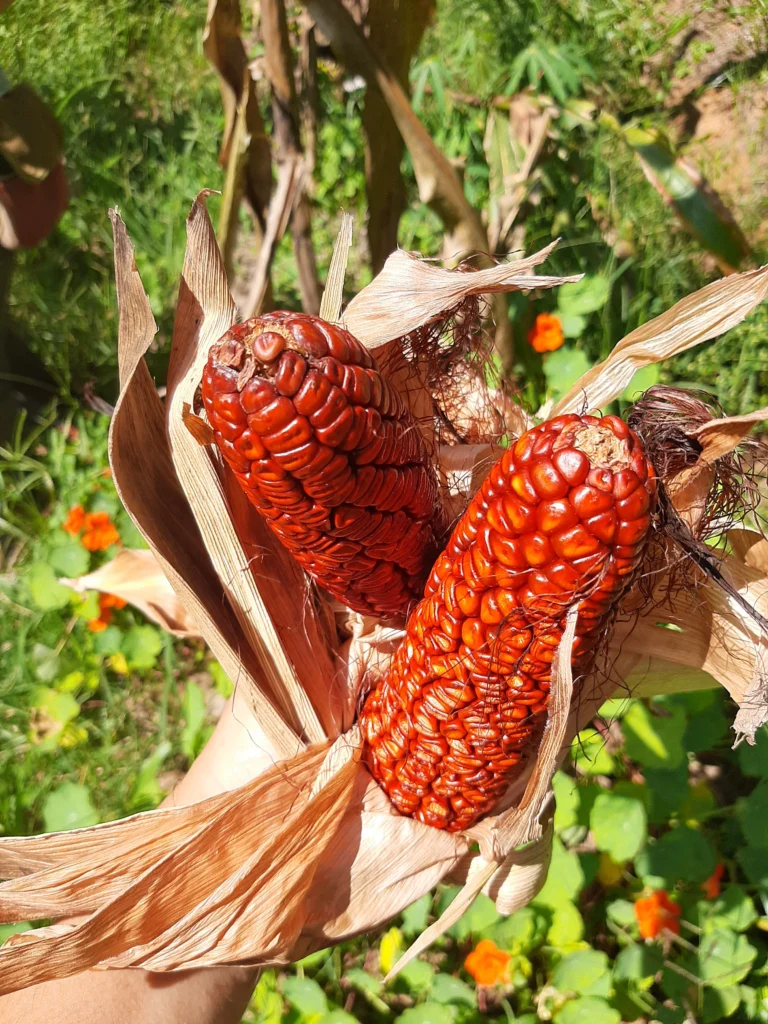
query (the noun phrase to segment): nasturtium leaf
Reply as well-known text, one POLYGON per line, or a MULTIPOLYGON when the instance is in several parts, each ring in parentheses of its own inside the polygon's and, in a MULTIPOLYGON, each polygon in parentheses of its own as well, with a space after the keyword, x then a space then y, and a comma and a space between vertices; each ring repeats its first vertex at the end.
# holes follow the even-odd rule
POLYGON ((585 353, 570 346, 563 346, 559 350, 549 353, 544 361, 543 367, 550 397, 555 398, 565 393, 590 367, 590 363, 585 353))
POLYGON ((26 582, 33 602, 39 610, 44 611, 60 609, 68 605, 72 599, 76 599, 76 594, 72 590, 58 582, 56 574, 52 566, 48 563, 38 562, 31 565, 26 572, 26 582))
POLYGON ((757 949, 751 945, 744 935, 738 934, 728 929, 718 929, 703 936, 698 949, 698 971, 702 981, 718 988, 724 988, 738 983, 748 975, 757 956, 757 949))
POLYGON ((737 1010, 741 1001, 741 994, 737 984, 723 987, 706 987, 703 992, 701 1019, 704 1024, 714 1024, 718 1021, 731 1017, 737 1010))
POLYGON ((60 745, 66 726, 77 717, 80 711, 80 705, 70 693, 63 693, 49 687, 41 687, 34 691, 30 704, 32 710, 30 736, 30 741, 43 750, 53 750, 60 745))
POLYGON ((584 932, 584 923, 582 915, 578 908, 572 903, 567 902, 559 905, 553 910, 552 923, 547 933, 547 944, 560 949, 573 945, 582 939, 584 932))
POLYGON ((75 597, 76 603, 74 610, 76 615, 81 619, 88 621, 100 618, 101 610, 100 612, 99 592, 92 590, 75 597))
POLYGON ((256 1012, 259 1024, 280 1024, 283 1016, 284 1005, 282 997, 277 990, 275 972, 271 970, 265 970, 261 975, 251 998, 251 1006, 256 1012))
POLYGON ((639 702, 633 705, 622 721, 622 728, 625 738, 626 755, 643 767, 672 769, 685 760, 685 753, 682 741, 686 726, 686 714, 682 708, 675 706, 665 708, 663 714, 653 715, 643 703, 639 702))
POLYGON ((43 805, 42 814, 45 832, 56 832, 91 826, 98 823, 99 817, 91 799, 90 791, 83 785, 66 781, 50 792, 43 805))
POLYGON ((401 929, 405 935, 417 935, 424 931, 427 926, 432 906, 432 893, 425 893, 422 897, 407 907, 402 914, 402 918, 401 929))
POLYGON ((593 806, 590 823, 598 850, 606 852, 618 863, 632 860, 644 844, 647 834, 647 824, 645 808, 640 800, 606 791, 598 795, 593 806))
POLYGON ((578 819, 579 795, 576 780, 562 771, 558 771, 554 775, 552 782, 555 798, 555 804, 554 827, 558 832, 577 824, 578 819))
POLYGON ((486 931, 500 920, 501 916, 496 909, 493 900, 481 892, 471 905, 453 926, 449 930, 449 934, 459 942, 472 936, 474 938, 483 937, 486 931))
POLYGON ((706 782, 702 780, 689 788, 688 794, 679 809, 679 817, 681 821, 688 823, 694 823, 706 820, 711 812, 716 806, 716 801, 714 795, 706 782))
POLYGON ((557 292, 557 299, 558 311, 576 315, 585 315, 601 308, 607 300, 610 290, 610 284, 607 278, 601 275, 587 274, 579 281, 562 285, 557 292))
POLYGON ((29 922, 19 922, 19 923, 7 925, 0 925, 0 947, 12 935, 28 931, 32 928, 32 924, 29 922))
POLYGON ((768 779, 759 783, 748 797, 738 804, 738 815, 742 830, 748 842, 755 846, 768 847, 768 779))
POLYGON ((717 858, 713 847, 704 834, 697 830, 681 826, 671 830, 656 841, 647 845, 635 858, 635 869, 645 884, 654 888, 672 888, 679 882, 699 884, 709 878, 716 866, 717 858))
POLYGON ((621 950, 615 959, 613 971, 614 981, 630 981, 639 985, 643 985, 653 978, 663 965, 663 955, 658 946, 636 943, 632 943, 621 950))
POLYGON ((163 647, 163 640, 160 631, 153 626, 142 625, 132 627, 125 635, 122 646, 122 651, 128 664, 131 669, 145 670, 153 668, 157 658, 163 647))
POLYGON ((607 904, 606 909, 606 913, 608 920, 622 930, 632 929, 637 927, 636 917, 633 902, 625 899, 616 899, 607 904))
POLYGON ((38 642, 33 644, 29 653, 29 657, 34 669, 35 676, 41 683, 51 683, 57 678, 60 672, 60 657, 56 650, 38 642))
MULTIPOLYGON (((317 1020, 316 1024, 359 1024, 358 1018, 340 1008, 335 1008, 317 1020)), ((258 1024, 263 1024, 260 1020, 258 1024)))
POLYGON ((569 339, 578 338, 582 335, 587 323, 586 317, 573 313, 564 313, 558 309, 558 315, 560 319, 564 337, 569 339))
POLYGON ((604 999, 594 996, 584 996, 577 999, 567 1001, 554 1016, 555 1024, 620 1024, 621 1014, 604 999))
POLYGON ((155 751, 144 760, 137 776, 129 799, 128 808, 131 812, 153 809, 160 803, 165 794, 158 781, 158 774, 163 763, 171 752, 172 747, 170 741, 164 741, 158 745, 155 751))
POLYGON ((606 953, 592 949, 583 949, 570 953, 559 962, 552 972, 552 984, 562 993, 575 993, 581 995, 609 996, 611 989, 610 965, 606 953))
POLYGON ((634 374, 629 384, 621 397, 626 402, 634 403, 644 391, 658 383, 660 379, 660 370, 658 364, 653 363, 639 369, 634 374))
POLYGON ((396 987, 404 987, 409 991, 416 994, 424 994, 430 989, 436 969, 434 965, 419 959, 414 959, 404 966, 393 980, 396 987))
POLYGON ((614 759, 607 750, 605 744, 605 738, 595 728, 588 728, 581 731, 574 740, 571 747, 571 757, 578 768, 585 774, 598 775, 608 775, 613 772, 615 765, 614 759))
POLYGON ((648 812, 649 822, 656 825, 666 824, 687 798, 689 790, 689 776, 687 760, 683 760, 677 767, 671 770, 661 770, 645 767, 643 772, 650 797, 648 812))
MULTIPOLYGON (((350 968, 345 974, 345 979, 353 988, 371 995, 378 995, 383 989, 382 981, 361 968, 350 968)), ((415 960, 405 968, 414 964, 421 963, 421 961, 415 960)))
POLYGON ((738 850, 736 856, 749 881, 759 886, 768 892, 768 849, 748 844, 738 850))
POLYGON ((408 1009, 395 1019, 394 1024, 453 1024, 454 1020, 453 1013, 449 1007, 432 1001, 427 1001, 408 1009))
POLYGON ((108 657, 117 654, 121 649, 123 641, 123 633, 119 627, 110 624, 106 629, 99 633, 93 634, 93 646, 96 653, 104 657, 108 657))
POLYGON ((741 885, 728 885, 714 901, 700 901, 698 905, 699 911, 699 926, 705 931, 727 928, 739 933, 745 931, 754 924, 758 916, 753 899, 741 885))
POLYGON ((527 905, 508 917, 502 919, 486 932, 486 936, 494 941, 499 948, 513 950, 517 953, 528 954, 532 952, 544 943, 550 923, 550 912, 534 905, 527 905))
POLYGON ((546 881, 534 902, 537 904, 554 908, 562 904, 575 901, 585 884, 584 870, 577 855, 566 851, 558 837, 555 837, 553 842, 552 857, 546 881))
POLYGON ((208 670, 213 679, 216 690, 225 699, 230 697, 234 691, 234 685, 219 662, 215 661, 211 661, 208 666, 208 670))
POLYGON ((288 1002, 299 1014, 303 1018, 319 1014, 326 1014, 328 1010, 327 998, 323 990, 315 980, 308 977, 301 978, 293 976, 288 976, 282 979, 282 989, 284 997, 288 1002))
POLYGON ((598 717, 607 723, 622 719, 636 701, 632 698, 628 697, 620 697, 618 698, 610 698, 603 703, 598 711, 598 717))
POLYGON ((49 554, 49 563, 57 575, 72 578, 85 574, 89 570, 90 560, 90 554, 79 541, 65 537, 52 547, 49 554))
POLYGON ((756 733, 754 746, 743 742, 737 749, 737 758, 742 774, 754 777, 768 778, 768 726, 762 726, 756 733))
POLYGON ((477 1003, 476 993, 470 986, 460 979, 451 975, 443 973, 436 973, 432 981, 430 999, 438 1003, 475 1007, 477 1003))

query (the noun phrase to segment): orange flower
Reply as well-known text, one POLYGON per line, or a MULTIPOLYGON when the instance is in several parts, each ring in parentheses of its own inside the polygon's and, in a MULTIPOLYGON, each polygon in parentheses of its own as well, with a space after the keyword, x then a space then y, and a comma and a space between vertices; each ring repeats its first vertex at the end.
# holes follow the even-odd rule
POLYGON ((719 863, 715 868, 713 872, 707 880, 703 883, 701 887, 704 892, 707 899, 716 899, 720 894, 722 877, 725 871, 725 864, 719 863))
POLYGON ((97 512, 93 513, 86 513, 84 517, 84 532, 82 538, 82 543, 85 548, 92 552, 105 550, 120 540, 117 530, 106 512, 97 512))
POLYGON ((643 938, 655 938, 665 931, 680 935, 680 927, 679 918, 681 914, 681 907, 670 898, 665 890, 655 890, 648 897, 637 900, 634 905, 635 915, 638 922, 640 933, 643 938))
POLYGON ((66 519, 62 525, 62 529, 73 537, 77 535, 82 530, 85 513, 82 505, 76 504, 68 512, 66 519))
POLYGON ((557 350, 562 346, 564 339, 561 321, 555 314, 542 313, 537 315, 534 327, 528 332, 527 339, 536 352, 543 353, 557 350))
POLYGON ((126 601, 113 594, 105 593, 100 593, 99 598, 99 608, 100 612, 99 617, 88 621, 88 628, 94 632, 101 632, 105 630, 112 620, 112 609, 120 609, 126 606, 126 601))
POLYGON ((510 956, 507 952, 500 950, 492 940, 484 939, 479 942, 477 946, 465 959, 464 966, 468 973, 473 977, 477 984, 491 986, 508 979, 510 956))

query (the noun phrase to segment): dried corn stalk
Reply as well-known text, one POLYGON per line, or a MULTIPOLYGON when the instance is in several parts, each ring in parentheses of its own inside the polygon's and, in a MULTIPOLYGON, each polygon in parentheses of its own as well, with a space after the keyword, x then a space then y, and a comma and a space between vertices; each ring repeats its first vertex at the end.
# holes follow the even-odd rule
MULTIPOLYGON (((573 603, 558 627, 547 720, 538 754, 505 793, 495 811, 465 830, 448 833, 396 812, 361 759, 362 735, 353 721, 361 678, 384 674, 399 635, 364 616, 340 617, 352 639, 339 648, 330 608, 306 583, 295 561, 258 517, 213 447, 200 445, 187 426, 211 347, 232 326, 235 313, 202 197, 193 207, 173 344, 167 403, 159 400, 142 358, 156 330, 122 222, 115 218, 122 393, 111 430, 111 461, 121 496, 179 597, 214 653, 254 709, 257 741, 276 764, 232 792, 213 795, 194 806, 165 809, 70 833, 0 840, 0 915, 3 920, 35 919, 75 912, 86 916, 79 924, 38 929, 12 938, 0 951, 0 993, 93 967, 141 967, 162 971, 225 963, 283 963, 383 923, 448 875, 464 874, 467 884, 447 912, 419 941, 429 942, 483 888, 506 913, 530 900, 545 878, 551 839, 548 812, 551 775, 568 744, 622 678, 593 675, 579 682, 579 699, 571 701, 578 607, 573 603)), ((722 567, 742 604, 705 582, 689 599, 668 603, 661 572, 653 611, 627 629, 621 616, 608 654, 627 677, 666 687, 674 664, 712 674, 739 703, 751 702, 747 733, 765 719, 765 638, 743 607, 764 608, 768 578, 758 542, 738 545, 722 567), (681 626, 674 632, 657 627, 666 621, 681 626)), ((398 338, 452 311, 471 293, 557 285, 558 280, 531 276, 539 257, 475 273, 446 273, 399 252, 341 319, 398 385, 403 384, 428 445, 436 443, 431 397, 419 388, 419 370, 404 376, 398 338)), ((654 362, 721 332, 747 315, 768 291, 768 270, 733 276, 690 297, 622 342, 603 367, 588 373, 557 411, 581 415, 619 395, 636 366, 654 362)), ((440 451, 441 477, 457 506, 481 484, 489 449, 440 451)), ((710 426, 722 447, 739 441, 730 425, 710 426)))

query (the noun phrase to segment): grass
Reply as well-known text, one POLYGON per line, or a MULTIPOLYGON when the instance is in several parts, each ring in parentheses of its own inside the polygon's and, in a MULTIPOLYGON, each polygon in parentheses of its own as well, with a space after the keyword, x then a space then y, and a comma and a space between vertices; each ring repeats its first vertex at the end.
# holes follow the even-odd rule
MULTIPOLYGON (((148 362, 159 384, 163 382, 184 243, 184 218, 196 192, 224 181, 217 159, 223 119, 217 82, 201 51, 204 6, 198 2, 19 0, 0 18, 0 62, 9 78, 34 82, 63 124, 73 201, 49 242, 17 257, 11 300, 14 322, 47 371, 53 404, 21 421, 0 448, 0 833, 25 834, 116 818, 157 804, 201 748, 229 683, 200 642, 172 640, 130 608, 115 610, 106 630, 92 630, 100 611, 96 594, 77 595, 57 581, 95 569, 118 550, 91 553, 62 527, 72 506, 109 514, 125 547, 142 544, 105 473, 108 419, 79 406, 86 383, 109 401, 116 395, 116 325, 108 208, 117 204, 128 226, 159 328, 148 362)), ((768 874, 766 742, 731 752, 727 727, 733 712, 720 693, 605 708, 606 725, 583 734, 558 784, 557 836, 552 880, 533 906, 503 920, 482 897, 443 940, 386 989, 380 977, 457 890, 444 885, 412 907, 385 931, 314 955, 287 972, 264 972, 246 1017, 247 1024, 351 1024, 354 1020, 413 1024, 473 1024, 484 1020, 608 1024, 640 1018, 682 1023, 685 1005, 697 1020, 768 1020, 768 874), (683 931, 660 960, 661 946, 642 944, 633 907, 642 892, 663 887, 682 905, 683 931), (502 984, 479 989, 462 964, 482 939, 493 941, 509 959, 502 984), (706 899, 701 887, 719 862, 724 865, 723 896, 706 899), (740 956, 712 954, 712 936, 740 956), (679 978, 704 979, 688 987, 679 978)), ((558 303, 557 295, 511 303, 526 401, 534 408, 573 368, 603 357, 620 337, 714 276, 712 265, 646 180, 633 155, 601 124, 587 130, 559 117, 533 201, 525 208, 523 244, 531 251, 559 233, 564 241, 551 260, 552 273, 584 272, 609 287, 585 316, 583 330, 545 363, 522 342, 533 313, 558 303)), ((657 126, 671 82, 663 60, 656 75, 644 75, 648 62, 665 54, 681 21, 666 25, 654 0, 551 5, 529 0, 442 0, 413 72, 430 62, 418 109, 449 157, 462 160, 467 195, 479 209, 488 205, 484 102, 505 90, 520 52, 539 61, 554 53, 561 88, 622 118, 657 126), (477 96, 480 106, 457 100, 457 93, 477 96), (572 55, 575 78, 561 62, 572 55)), ((320 68, 321 119, 313 196, 315 241, 321 268, 328 262, 341 208, 365 215, 361 90, 346 91, 337 67, 323 58, 320 68)), ((763 351, 768 312, 762 309, 736 331, 665 366, 665 379, 708 387, 733 414, 767 403, 768 377, 763 351)), ((441 224, 422 205, 406 158, 409 205, 400 225, 400 244, 432 254, 441 249, 441 224)), ((281 306, 299 305, 290 242, 283 240, 272 271, 281 306)), ((348 283, 353 292, 369 277, 359 233, 348 283)), ((736 87, 763 80, 764 66, 732 73, 736 87)), ((541 65, 541 89, 553 85, 541 65)))

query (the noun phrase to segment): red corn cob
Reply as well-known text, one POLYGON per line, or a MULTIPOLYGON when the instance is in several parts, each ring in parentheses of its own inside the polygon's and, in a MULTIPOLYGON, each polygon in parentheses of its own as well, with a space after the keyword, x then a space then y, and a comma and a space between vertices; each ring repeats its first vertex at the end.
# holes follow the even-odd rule
POLYGON ((219 448, 249 498, 280 539, 316 581, 354 610, 385 617, 405 615, 412 603, 419 599, 437 550, 435 531, 439 520, 436 476, 421 433, 396 390, 381 376, 370 353, 346 331, 307 314, 275 312, 233 326, 211 350, 202 383, 202 397, 219 448))
POLYGON ((549 692, 552 660, 563 633, 568 609, 578 601, 577 628, 572 660, 575 682, 589 670, 614 610, 633 580, 643 554, 656 494, 655 474, 639 439, 619 418, 567 415, 531 429, 499 460, 455 529, 447 547, 434 566, 422 600, 409 618, 406 638, 397 651, 389 675, 368 696, 361 715, 368 765, 399 811, 431 825, 453 831, 466 828, 493 807, 522 768, 521 761, 544 722, 549 692))

